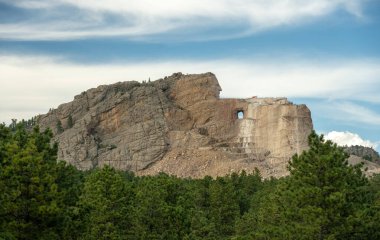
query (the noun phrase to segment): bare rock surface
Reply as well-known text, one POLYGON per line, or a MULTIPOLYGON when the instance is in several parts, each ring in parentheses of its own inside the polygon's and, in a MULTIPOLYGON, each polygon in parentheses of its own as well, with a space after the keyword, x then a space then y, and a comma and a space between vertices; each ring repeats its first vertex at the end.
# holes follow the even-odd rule
POLYGON ((370 176, 374 175, 375 174, 380 174, 380 165, 376 163, 366 160, 358 156, 354 155, 350 155, 350 156, 348 159, 348 163, 352 165, 360 164, 364 164, 363 165, 362 169, 365 175, 370 176))
POLYGON ((117 83, 90 89, 76 96, 72 102, 63 104, 38 118, 39 125, 43 128, 51 128, 55 134, 55 139, 59 144, 59 158, 83 170, 106 165, 110 165, 118 169, 133 171, 140 175, 164 172, 183 177, 202 177, 206 175, 217 176, 244 170, 251 173, 257 167, 265 178, 271 176, 278 177, 287 175, 286 165, 292 155, 307 149, 307 138, 313 128, 310 110, 304 105, 296 105, 283 98, 221 99, 219 95, 221 88, 215 76, 211 73, 185 75, 178 73, 152 82, 141 83, 134 81, 117 83), (244 115, 242 119, 237 118, 239 114, 244 115), (60 122, 63 129, 58 128, 60 122))

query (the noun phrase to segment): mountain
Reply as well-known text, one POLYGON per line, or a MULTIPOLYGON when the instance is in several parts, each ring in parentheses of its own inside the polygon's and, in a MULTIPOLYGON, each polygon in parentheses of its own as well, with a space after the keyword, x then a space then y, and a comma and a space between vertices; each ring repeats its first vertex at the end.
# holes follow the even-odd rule
POLYGON ((181 73, 176 73, 168 77, 154 81, 140 83, 136 81, 120 82, 110 85, 103 85, 86 91, 74 97, 73 101, 61 105, 56 109, 52 109, 46 114, 38 116, 37 120, 42 129, 50 127, 55 134, 55 139, 59 144, 58 157, 82 170, 91 169, 98 166, 110 165, 118 169, 131 170, 139 174, 155 174, 161 171, 183 177, 202 177, 206 175, 217 176, 243 170, 250 172, 258 168, 264 177, 273 176, 277 177, 287 175, 286 165, 292 155, 307 149, 307 138, 313 128, 310 110, 304 105, 296 105, 283 98, 260 98, 254 97, 245 99, 219 98, 221 88, 215 75, 211 73, 185 75, 181 73))
POLYGON ((380 174, 380 157, 378 152, 371 148, 357 145, 353 146, 347 146, 343 147, 345 152, 346 152, 351 155, 350 156, 348 160, 349 164, 356 164, 363 163, 363 169, 366 169, 366 175, 380 174))
POLYGON ((357 156, 362 158, 368 161, 380 164, 380 158, 379 153, 374 150, 373 148, 356 145, 352 146, 348 146, 344 147, 344 149, 348 154, 357 156))

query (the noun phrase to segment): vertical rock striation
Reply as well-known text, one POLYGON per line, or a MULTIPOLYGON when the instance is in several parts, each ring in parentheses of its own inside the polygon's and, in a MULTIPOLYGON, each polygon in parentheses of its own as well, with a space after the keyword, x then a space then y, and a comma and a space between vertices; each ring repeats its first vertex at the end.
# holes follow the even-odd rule
POLYGON ((139 174, 155 174, 162 171, 184 177, 196 177, 224 175, 234 171, 244 170, 249 172, 258 167, 264 176, 282 176, 287 174, 286 165, 291 156, 307 148, 307 137, 313 128, 309 109, 304 105, 295 105, 283 98, 220 99, 219 95, 221 88, 215 76, 211 73, 186 75, 178 73, 153 82, 143 83, 133 81, 100 86, 77 95, 72 102, 63 104, 38 118, 39 125, 43 128, 51 128, 55 134, 55 139, 59 144, 59 158, 81 169, 89 169, 109 165, 122 170, 132 170, 139 174), (64 131, 60 133, 57 129, 58 121, 62 124, 64 131), (238 119, 238 112, 244 115, 243 119, 238 119))

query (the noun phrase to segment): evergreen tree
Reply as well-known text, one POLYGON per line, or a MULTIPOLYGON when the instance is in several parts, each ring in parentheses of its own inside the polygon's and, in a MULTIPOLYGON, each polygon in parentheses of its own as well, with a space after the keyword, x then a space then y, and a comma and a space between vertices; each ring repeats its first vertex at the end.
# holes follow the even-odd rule
POLYGON ((190 214, 191 216, 191 230, 189 235, 189 239, 217 239, 217 232, 215 224, 211 218, 211 214, 210 189, 211 184, 214 180, 209 176, 207 176, 202 179, 197 181, 193 181, 192 191, 193 193, 194 208, 192 209, 190 214))
POLYGON ((380 174, 376 174, 370 178, 371 204, 363 207, 357 211, 356 217, 351 219, 351 222, 354 227, 355 231, 352 231, 351 235, 351 239, 380 239, 380 230, 379 232, 380 226, 380 174))
POLYGON ((235 231, 235 221, 239 216, 240 212, 237 195, 232 183, 229 178, 222 178, 218 177, 211 185, 210 190, 210 204, 211 208, 210 211, 210 215, 212 220, 215 225, 216 234, 219 239, 233 235, 235 231))
POLYGON ((9 126, 9 127, 11 131, 15 131, 16 129, 17 123, 17 119, 11 119, 12 122, 9 126))
POLYGON ((324 141, 323 136, 318 136, 314 131, 309 137, 309 150, 293 157, 289 165, 290 176, 283 183, 278 185, 275 191, 267 196, 258 210, 251 219, 253 227, 253 235, 259 239, 350 239, 358 227, 352 223, 358 223, 358 212, 370 202, 368 191, 368 181, 362 173, 359 166, 349 166, 347 160, 348 156, 341 148, 329 141, 324 141))
POLYGON ((252 174, 240 173, 214 179, 207 177, 200 179, 183 179, 166 175, 136 177, 133 173, 117 171, 110 167, 83 172, 62 162, 57 162, 57 145, 51 142, 52 133, 49 129, 41 133, 37 126, 31 131, 26 129, 25 122, 20 122, 12 129, 0 123, 0 239, 210 239, 380 239, 380 175, 376 175, 368 180, 362 173, 359 166, 350 166, 347 162, 347 156, 341 148, 317 135, 313 132, 309 137, 309 150, 294 156, 289 164, 290 177, 262 181, 258 170, 252 174))
POLYGON ((81 194, 83 188, 84 180, 84 172, 77 169, 74 166, 68 165, 64 162, 60 161, 56 166, 57 176, 56 181, 58 186, 59 192, 59 197, 62 204, 62 212, 57 223, 56 227, 61 239, 77 239, 83 232, 82 225, 81 210, 78 205, 79 198, 81 194))
POLYGON ((7 144, 9 141, 11 137, 11 132, 9 128, 4 125, 6 124, 0 124, 0 165, 1 167, 2 163, 7 156, 6 149, 7 144))
POLYGON ((106 165, 103 169, 97 169, 87 176, 85 181, 82 195, 80 197, 79 205, 81 208, 83 217, 82 221, 83 229, 82 239, 125 239, 130 228, 130 219, 129 208, 131 191, 129 186, 120 173, 106 165))
POLYGON ((62 133, 64 130, 63 125, 62 127, 62 122, 58 119, 56 123, 56 129, 58 134, 62 133))
MULTIPOLYGON (((57 225, 58 221, 62 215, 64 208, 57 181, 56 160, 56 146, 50 146, 51 132, 48 130, 42 133, 36 127, 32 133, 26 132, 23 124, 21 123, 16 126, 16 131, 10 136, 2 144, 0 179, 1 194, 0 199, 0 237, 14 239, 47 239, 58 238, 59 232, 57 225)), ((9 131, 1 130, 3 136, 9 131)))
POLYGON ((133 208, 134 212, 133 216, 133 239, 183 239, 190 231, 190 212, 193 202, 190 196, 187 196, 187 189, 185 186, 184 181, 174 177, 170 177, 165 174, 161 174, 154 177, 142 177, 137 183, 135 187, 136 198, 134 199, 133 208))

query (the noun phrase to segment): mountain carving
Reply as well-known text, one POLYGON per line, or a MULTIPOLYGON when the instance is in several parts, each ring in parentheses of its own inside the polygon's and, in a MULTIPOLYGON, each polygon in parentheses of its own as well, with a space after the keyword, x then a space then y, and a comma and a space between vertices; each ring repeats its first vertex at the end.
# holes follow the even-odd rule
POLYGON ((43 128, 51 128, 55 134, 55 139, 59 144, 58 157, 82 170, 110 165, 118 169, 130 170, 142 175, 164 172, 182 177, 202 177, 206 175, 217 176, 244 170, 251 173, 257 167, 264 177, 273 176, 277 177, 287 175, 286 165, 291 156, 296 153, 300 153, 307 148, 307 138, 313 128, 310 110, 304 105, 296 105, 283 98, 268 98, 226 99, 219 97, 221 88, 214 74, 210 73, 185 75, 180 73, 158 80, 140 83, 136 81, 121 82, 110 85, 103 85, 86 91, 76 96, 72 102, 66 103, 38 117, 38 123, 43 128))

